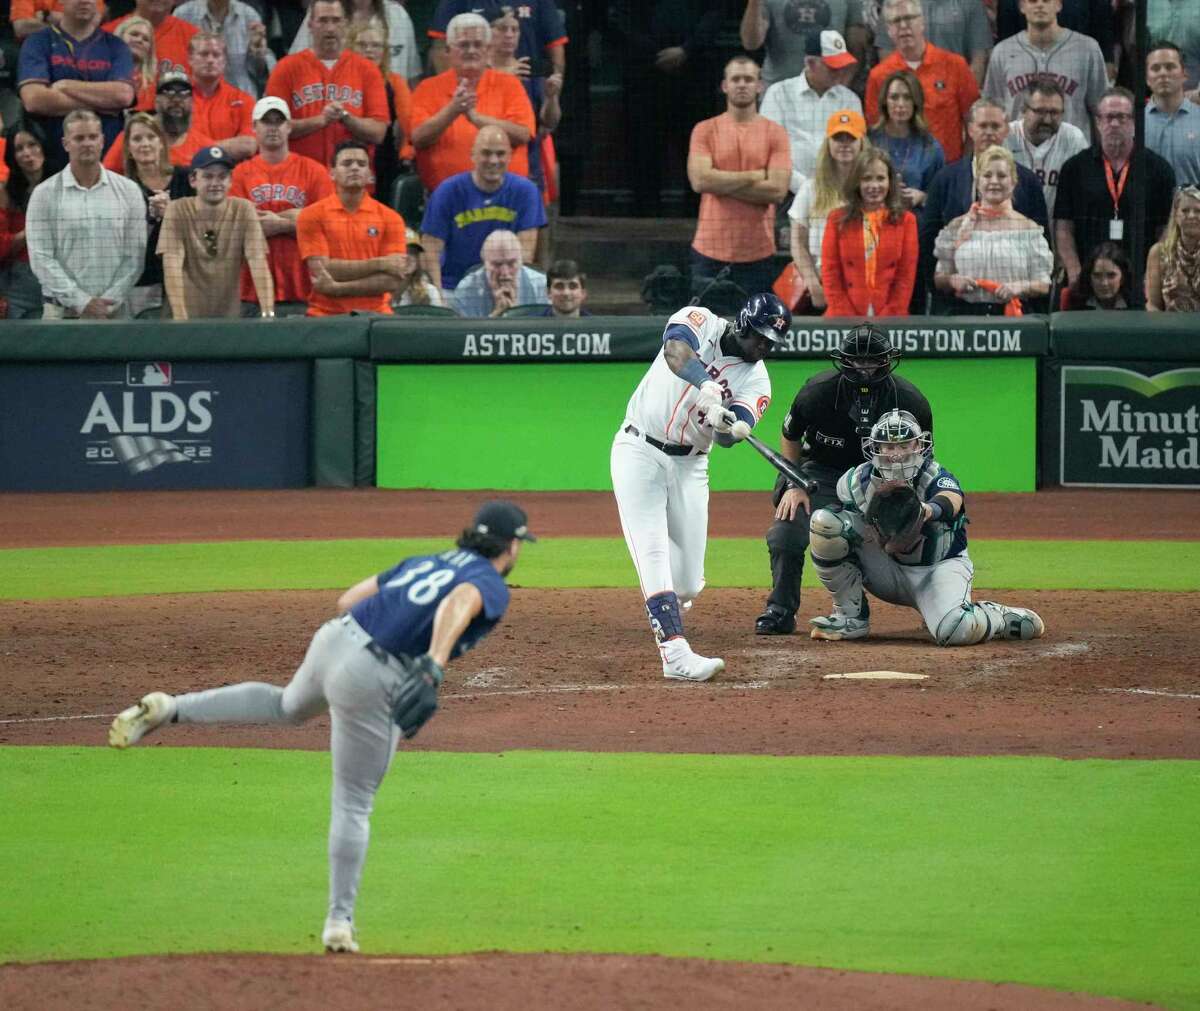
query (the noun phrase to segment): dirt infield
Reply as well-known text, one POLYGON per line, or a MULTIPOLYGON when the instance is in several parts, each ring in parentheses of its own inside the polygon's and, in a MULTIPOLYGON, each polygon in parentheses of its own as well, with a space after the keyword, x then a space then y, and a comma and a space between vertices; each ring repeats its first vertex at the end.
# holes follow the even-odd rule
MULTIPOLYGON (((664 682, 636 590, 531 590, 517 588, 509 617, 491 638, 450 670, 442 712, 421 734, 419 748, 493 752, 520 748, 765 754, 1051 755, 1069 758, 1200 758, 1200 641, 1193 631, 1197 594, 996 591, 995 598, 1034 607, 1047 619, 1042 640, 942 651, 931 645, 916 613, 880 604, 865 643, 816 643, 803 636, 756 637, 751 633, 763 590, 707 590, 687 617, 689 635, 701 650, 725 657, 729 671, 706 686, 664 682), (824 675, 878 669, 927 674, 925 682, 888 683, 829 680, 824 675)), ((0 967, 0 1005, 16 1007, 53 972, 37 1006, 101 1007, 114 986, 151 996, 169 973, 171 1006, 219 978, 226 962, 268 989, 234 987, 209 1006, 240 1009, 284 1001, 303 1008, 302 991, 339 987, 358 1006, 381 992, 402 993, 432 1006, 670 1006, 975 1007, 1110 1007, 1112 1002, 979 984, 777 967, 656 959, 481 956, 447 960, 370 960, 380 970, 354 974, 361 992, 345 991, 346 960, 231 959, 147 959, 38 968, 0 967), (594 1003, 577 981, 592 980, 594 1003)), ((101 744, 110 714, 151 689, 179 691, 249 679, 286 680, 319 622, 331 614, 335 592, 203 594, 8 604, 0 636, 0 744, 101 744)), ((202 540, 452 535, 483 495, 382 491, 116 495, 4 496, 0 547, 202 540)), ((1056 491, 1014 496, 976 495, 970 500, 973 538, 1200 538, 1200 511, 1184 492, 1056 491)), ((518 494, 540 535, 620 535, 609 495, 518 494)), ((301 728, 175 728, 155 739, 161 746, 205 744, 324 748, 329 728, 323 719, 301 728)), ((760 537, 771 517, 764 495, 715 495, 710 534, 760 537)), ((802 616, 824 612, 828 597, 806 591, 802 616)))
POLYGON ((0 994, 7 1008, 74 1011, 136 1007, 140 1011, 175 1011, 189 1007, 222 1009, 286 1007, 290 1011, 400 1007, 501 1011, 570 1008, 574 1011, 602 1011, 668 1008, 731 1008, 781 1011, 820 1007, 821 1011, 895 1011, 909 1008, 924 1011, 1126 1011, 1149 1006, 1015 985, 850 972, 783 965, 622 956, 514 955, 488 952, 480 955, 433 958, 216 956, 124 959, 90 963, 56 963, 0 968, 0 994))

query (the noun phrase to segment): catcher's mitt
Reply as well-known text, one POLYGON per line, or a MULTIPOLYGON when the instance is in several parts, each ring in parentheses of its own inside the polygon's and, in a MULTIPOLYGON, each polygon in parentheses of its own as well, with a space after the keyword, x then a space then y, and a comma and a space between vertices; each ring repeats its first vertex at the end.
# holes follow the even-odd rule
POLYGON ((392 704, 392 718, 400 728, 405 739, 413 738, 420 729, 434 714, 438 708, 437 691, 443 680, 443 670, 428 654, 424 654, 403 665, 403 671, 392 704))
POLYGON ((875 491, 867 507, 865 515, 867 521, 873 527, 884 550, 893 555, 901 555, 910 552, 919 540, 924 520, 924 509, 915 490, 909 483, 901 481, 885 481, 875 491))

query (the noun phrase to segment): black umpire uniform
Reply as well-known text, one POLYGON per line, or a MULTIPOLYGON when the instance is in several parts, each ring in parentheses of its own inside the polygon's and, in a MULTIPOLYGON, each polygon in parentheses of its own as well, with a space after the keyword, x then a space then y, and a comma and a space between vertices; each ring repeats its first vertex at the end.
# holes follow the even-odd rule
MULTIPOLYGON (((812 376, 796 394, 782 428, 784 456, 798 446, 800 470, 818 485, 809 496, 809 508, 841 507, 836 491, 837 481, 846 470, 863 462, 862 438, 868 436, 875 421, 886 412, 896 409, 912 412, 925 432, 932 432, 932 411, 926 398, 911 382, 890 373, 899 354, 880 329, 867 325, 850 332, 833 356, 838 367, 812 376), (845 365, 848 359, 873 365, 876 373, 869 376, 845 365)), ((789 634, 795 629, 795 615, 800 603, 802 569, 809 540, 809 513, 798 507, 794 520, 775 520, 766 535, 773 583, 764 613, 756 619, 756 634, 789 634)), ((777 507, 790 483, 781 475, 775 486, 773 500, 777 507)))

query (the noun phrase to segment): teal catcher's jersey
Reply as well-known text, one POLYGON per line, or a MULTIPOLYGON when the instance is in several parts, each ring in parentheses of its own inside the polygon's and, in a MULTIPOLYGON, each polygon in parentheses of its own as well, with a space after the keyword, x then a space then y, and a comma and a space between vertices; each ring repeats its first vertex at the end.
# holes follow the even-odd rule
MULTIPOLYGON (((935 460, 927 458, 912 484, 922 502, 930 502, 941 492, 955 493, 963 497, 963 507, 951 522, 927 522, 922 529, 922 536, 910 553, 893 557, 901 565, 928 566, 944 559, 961 555, 967 548, 967 523, 965 494, 956 477, 935 460)), ((847 471, 838 481, 837 491, 844 508, 850 511, 864 514, 875 489, 882 480, 872 463, 864 463, 847 471)))

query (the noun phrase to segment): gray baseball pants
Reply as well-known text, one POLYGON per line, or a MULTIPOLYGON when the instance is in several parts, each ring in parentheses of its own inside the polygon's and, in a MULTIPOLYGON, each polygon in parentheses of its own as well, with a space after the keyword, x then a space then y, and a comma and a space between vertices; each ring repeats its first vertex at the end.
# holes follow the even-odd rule
POLYGON ((366 648, 370 636, 347 614, 326 622, 314 635, 305 658, 285 688, 252 681, 175 697, 179 723, 262 723, 298 725, 327 710, 332 714, 331 749, 333 776, 328 852, 330 869, 329 918, 352 920, 368 844, 374 797, 390 765, 400 735, 391 715, 391 701, 397 681, 398 662, 390 658, 386 663, 366 648))

